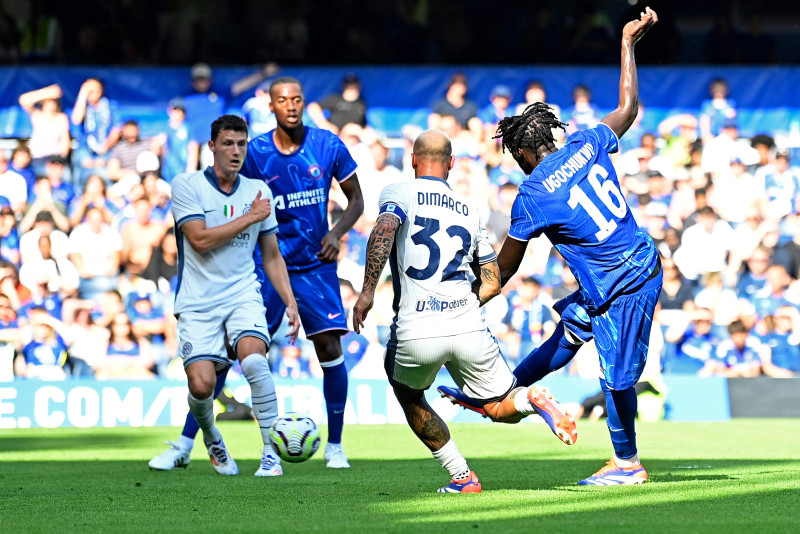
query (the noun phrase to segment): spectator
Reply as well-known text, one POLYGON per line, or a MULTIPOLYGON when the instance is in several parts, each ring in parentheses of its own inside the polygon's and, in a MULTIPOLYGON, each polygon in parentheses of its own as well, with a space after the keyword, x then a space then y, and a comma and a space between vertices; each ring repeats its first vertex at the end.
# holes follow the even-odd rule
POLYGON ((13 310, 19 310, 22 302, 28 301, 31 297, 31 291, 25 286, 20 283, 18 268, 12 263, 6 260, 0 259, 0 293, 4 294, 10 299, 13 310))
MULTIPOLYGON (((551 109, 556 118, 561 120, 561 107, 555 104, 547 102, 546 97, 546 93, 544 85, 540 80, 533 80, 526 85, 525 94, 525 101, 516 106, 514 114, 521 115, 527 107, 535 103, 540 102, 546 103, 551 109)), ((563 132, 559 127, 553 131, 555 132, 559 132, 563 140, 563 132)), ((555 142, 559 142, 558 137, 555 142)))
POLYGON ((67 366, 70 376, 77 378, 89 378, 94 377, 94 369, 104 358, 109 335, 108 330, 94 323, 89 307, 79 306, 74 309, 72 321, 67 324, 68 332, 68 353, 67 366))
POLYGON ((341 131, 345 124, 352 123, 359 125, 363 128, 367 126, 367 106, 361 94, 362 86, 361 81, 355 73, 349 73, 343 78, 341 92, 329 95, 324 98, 319 102, 309 102, 307 109, 308 114, 317 127, 331 131, 337 134, 341 131))
POLYGON ((22 303, 18 309, 18 318, 21 323, 27 323, 30 319, 29 314, 30 310, 40 308, 44 309, 51 317, 61 320, 62 316, 63 300, 56 290, 57 282, 51 286, 51 280, 50 273, 46 271, 39 271, 27 287, 30 289, 30 298, 22 303))
POLYGON ((26 143, 21 141, 17 145, 12 152, 11 159, 9 163, 8 168, 20 175, 24 178, 29 191, 31 190, 36 180, 36 174, 31 166, 32 160, 31 152, 26 143))
POLYGON ((661 150, 660 154, 669 161, 673 170, 689 165, 691 161, 691 150, 693 145, 698 138, 698 119, 693 115, 685 113, 669 115, 658 124, 658 132, 661 138, 665 140, 665 145, 661 150))
POLYGON ((103 82, 97 78, 88 78, 81 86, 71 117, 72 124, 79 127, 79 146, 73 157, 75 180, 76 185, 81 186, 91 174, 102 173, 106 178, 106 156, 111 147, 118 141, 121 128, 118 124, 117 111, 117 102, 107 99, 103 82))
POLYGON ((761 375, 761 355, 764 351, 763 346, 756 337, 751 335, 749 330, 741 320, 735 320, 727 327, 731 338, 723 340, 717 347, 715 357, 708 361, 705 366, 700 372, 701 376, 717 375, 730 378, 739 377, 755 377, 761 375))
POLYGON ((764 375, 780 378, 797 376, 800 371, 800 313, 794 306, 780 306, 776 310, 774 315, 765 317, 766 332, 761 339, 762 343, 768 348, 762 355, 764 375))
POLYGON ((35 183, 33 193, 33 200, 26 210, 20 222, 19 227, 20 231, 25 232, 29 231, 34 225, 40 214, 44 213, 48 213, 56 228, 66 233, 70 231, 70 222, 67 216, 67 206, 62 203, 55 200, 52 193, 52 186, 47 176, 40 176, 35 183))
POLYGON ((737 109, 736 102, 729 98, 729 87, 727 82, 721 78, 715 78, 710 84, 709 89, 710 99, 705 100, 701 103, 699 119, 700 135, 704 142, 707 142, 713 138, 720 135, 726 124, 734 123, 737 116, 737 109))
POLYGON ((257 85, 254 96, 246 100, 242 107, 242 112, 247 121, 249 130, 249 138, 253 139, 270 131, 277 127, 277 121, 275 115, 270 108, 271 98, 269 94, 269 88, 272 81, 266 80, 257 85))
POLYGON ((772 263, 783 265, 786 270, 793 278, 800 279, 800 216, 796 215, 792 217, 788 217, 786 221, 786 226, 792 236, 792 239, 776 247, 772 259, 772 263))
POLYGON ((695 375, 700 373, 714 356, 714 352, 722 340, 712 329, 713 311, 706 308, 701 308, 693 313, 693 318, 688 329, 677 323, 666 329, 665 340, 668 344, 674 344, 674 350, 665 352, 665 356, 662 362, 664 374, 688 374, 695 375))
POLYGON ((766 201, 766 208, 764 212, 770 219, 781 219, 792 214, 796 214, 800 205, 797 200, 800 195, 800 170, 796 167, 791 167, 788 152, 782 151, 777 153, 772 163, 761 167, 756 171, 756 176, 765 189, 766 201))
POLYGON ((785 305, 790 305, 795 306, 800 305, 800 301, 796 291, 791 290, 792 278, 787 272, 784 266, 780 264, 773 264, 767 268, 766 275, 766 279, 763 287, 753 293, 748 300, 751 306, 752 313, 756 318, 761 319, 768 315, 774 315, 778 307, 785 305))
POLYGON ((695 280, 703 274, 713 272, 721 272, 728 268, 727 258, 729 252, 733 247, 733 230, 728 223, 719 219, 715 211, 710 206, 705 206, 698 209, 697 224, 693 225, 685 230, 682 235, 680 248, 675 251, 674 258, 682 273, 690 280, 695 280))
POLYGON ((64 324, 51 317, 45 309, 39 307, 30 309, 30 325, 26 330, 28 338, 20 354, 15 361, 15 374, 20 377, 53 381, 66 379, 64 368, 67 358, 66 343, 57 331, 64 324))
POLYGON ((177 243, 173 228, 169 228, 163 236, 160 242, 152 249, 149 261, 147 265, 140 275, 144 279, 153 282, 158 289, 163 293, 169 293, 170 282, 177 274, 178 252, 177 243))
POLYGON ((722 274, 717 272, 709 272, 702 276, 699 289, 694 298, 695 305, 702 308, 707 308, 714 311, 714 329, 720 337, 724 336, 726 329, 730 323, 741 315, 741 307, 736 292, 725 284, 722 274))
POLYGON ((511 213, 513 204, 520 187, 512 182, 507 182, 500 186, 497 195, 497 199, 486 222, 487 229, 491 243, 501 243, 507 237, 511 222, 511 213))
POLYGON ((63 299, 76 295, 79 284, 79 276, 76 268, 66 257, 54 258, 51 253, 51 240, 50 235, 42 235, 37 242, 40 250, 39 258, 25 262, 20 269, 20 281, 28 287, 32 287, 40 278, 48 280, 48 290, 59 295, 63 299))
POLYGON ((125 312, 120 312, 113 317, 109 327, 109 337, 105 357, 96 365, 95 374, 99 379, 118 378, 133 378, 137 379, 152 378, 154 375, 151 369, 154 364, 154 360, 149 342, 135 336, 130 318, 125 312))
POLYGON ((131 119, 125 122, 122 128, 119 141, 114 145, 109 154, 107 166, 108 178, 113 182, 118 182, 125 178, 133 182, 139 181, 139 177, 136 166, 139 155, 150 150, 150 141, 145 139, 140 138, 139 126, 136 120, 131 119))
POLYGON ((19 105, 29 114, 32 125, 32 131, 28 145, 30 149, 34 171, 37 175, 41 174, 46 158, 55 155, 59 155, 65 158, 69 156, 70 148, 69 119, 62 111, 60 101, 62 94, 61 88, 57 83, 44 88, 24 93, 19 97, 19 105))
MULTIPOLYGON (((186 111, 186 123, 189 129, 189 136, 198 142, 204 152, 208 150, 206 144, 210 136, 210 130, 208 126, 215 119, 223 114, 232 99, 254 87, 266 77, 274 75, 278 69, 277 65, 273 63, 267 63, 257 71, 247 75, 234 82, 229 88, 213 84, 213 73, 211 68, 208 64, 200 62, 193 65, 190 72, 191 80, 191 90, 182 95, 186 111)), ((201 154, 201 163, 206 159, 201 154)))
POLYGON ((466 97, 468 88, 466 75, 457 72, 450 79, 444 98, 434 103, 432 107, 432 112, 428 118, 428 125, 430 129, 440 129, 445 131, 441 124, 442 117, 448 115, 455 117, 461 129, 468 132, 477 140, 482 139, 483 129, 481 120, 477 117, 478 109, 476 104, 466 97))
POLYGON ((154 304, 150 293, 138 292, 133 295, 133 302, 128 311, 128 315, 131 321, 134 335, 139 339, 144 339, 150 344, 155 365, 160 374, 165 374, 170 360, 166 345, 174 346, 176 334, 174 329, 169 329, 165 313, 161 307, 154 304))
POLYGON ((550 307, 553 302, 549 295, 541 291, 542 283, 534 277, 530 276, 522 279, 517 286, 516 294, 509 294, 509 308, 505 321, 508 328, 508 332, 500 336, 510 348, 510 352, 507 356, 516 361, 519 357, 524 358, 550 336, 555 328, 555 322, 550 307))
POLYGON ((0 198, 4 197, 12 208, 16 216, 20 217, 27 206, 28 188, 24 177, 14 171, 9 169, 8 162, 5 151, 0 148, 0 198))
POLYGON ((276 362, 272 365, 272 373, 283 378, 302 379, 310 378, 312 373, 309 360, 303 356, 300 346, 295 344, 286 344, 281 347, 280 355, 276 362))
POLYGON ((0 259, 8 261, 19 266, 21 257, 20 246, 20 238, 13 210, 8 204, 4 204, 0 209, 0 259))
POLYGON ((379 201, 378 203, 380 193, 384 187, 392 183, 403 181, 403 176, 400 170, 392 165, 388 163, 389 149, 387 140, 382 137, 376 137, 374 142, 369 145, 374 163, 375 171, 364 173, 362 178, 360 178, 360 184, 364 201, 364 215, 367 220, 373 221, 378 217, 379 201))
POLYGON ((735 226, 745 222, 746 215, 750 207, 755 207, 758 213, 766 213, 767 200, 763 181, 757 179, 747 171, 747 167, 740 157, 736 156, 731 160, 728 172, 722 172, 716 175, 714 183, 717 195, 717 200, 715 208, 721 218, 735 226))
POLYGON ((599 123, 602 117, 599 109, 591 102, 592 94, 588 86, 579 83, 572 91, 573 105, 565 111, 564 116, 567 123, 567 135, 570 135, 576 131, 582 131, 593 127, 599 123))
POLYGON ((498 122, 504 118, 513 115, 513 108, 511 107, 513 96, 509 87, 505 85, 497 85, 492 88, 489 98, 490 103, 479 112, 478 116, 481 120, 484 126, 484 130, 487 138, 491 138, 495 133, 498 122))
POLYGON ((769 249, 763 246, 757 246, 752 253, 747 259, 745 265, 746 269, 739 277, 737 285, 737 294, 740 299, 751 301, 757 293, 765 287, 767 279, 767 271, 770 264, 770 254, 769 249))
POLYGON ((710 173, 713 180, 718 174, 729 172, 731 162, 738 157, 746 166, 759 162, 758 152, 746 141, 740 138, 737 124, 735 119, 729 119, 722 123, 720 134, 708 140, 704 140, 701 163, 704 171, 710 173))
POLYGON ((117 276, 120 265, 120 257, 123 244, 119 233, 105 222, 103 213, 100 208, 92 207, 87 210, 86 222, 80 224, 74 228, 69 238, 70 258, 77 268, 81 278, 79 292, 81 298, 95 298, 101 293, 117 287, 117 276))
POLYGON ((166 231, 164 224, 154 223, 150 218, 151 208, 149 200, 145 197, 139 197, 133 203, 135 218, 124 224, 121 231, 122 245, 121 261, 123 272, 132 277, 140 275, 149 263, 153 248, 160 243, 166 231))
POLYGON ((75 197, 75 190, 72 184, 65 182, 65 172, 67 169, 67 160, 60 156, 50 156, 45 163, 45 174, 50 182, 52 195, 54 202, 61 204, 66 207, 70 206, 75 197))
POLYGON ((106 188, 104 180, 98 174, 93 174, 87 178, 84 184, 83 193, 80 197, 76 198, 69 207, 69 212, 70 224, 72 228, 77 227, 80 223, 85 222, 88 211, 93 208, 100 210, 103 220, 107 223, 111 223, 118 208, 106 197, 106 188))
POLYGON ((175 176, 182 173, 196 171, 199 163, 199 143, 191 137, 189 129, 185 121, 186 117, 186 108, 182 98, 173 98, 168 105, 167 111, 169 118, 167 131, 160 134, 153 140, 156 154, 161 155, 161 162, 162 176, 167 183, 171 183, 175 176))

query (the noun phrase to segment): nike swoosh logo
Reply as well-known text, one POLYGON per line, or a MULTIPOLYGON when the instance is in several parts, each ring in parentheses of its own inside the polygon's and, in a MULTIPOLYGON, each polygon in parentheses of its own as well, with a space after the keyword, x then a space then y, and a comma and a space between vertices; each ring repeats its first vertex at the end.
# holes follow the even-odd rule
POLYGON ((342 314, 340 313, 334 314, 328 313, 328 317, 329 319, 333 319, 342 314))
POLYGON ((266 328, 266 326, 265 326, 254 324, 254 327, 257 328, 266 328))
POLYGON ((275 176, 267 178, 263 181, 267 184, 268 184, 277 179, 281 176, 279 175, 275 175, 275 176))
POLYGON ((210 209, 212 210, 204 210, 204 213, 210 213, 217 210, 214 209, 210 209))
POLYGON ((335 414, 339 414, 344 412, 344 409, 340 409, 342 410, 333 410, 334 415, 335 414))

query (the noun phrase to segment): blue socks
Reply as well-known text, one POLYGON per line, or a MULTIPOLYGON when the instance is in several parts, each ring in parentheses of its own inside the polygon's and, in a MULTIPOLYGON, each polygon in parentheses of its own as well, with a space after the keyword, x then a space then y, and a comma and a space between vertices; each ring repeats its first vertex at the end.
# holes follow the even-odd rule
POLYGON ((514 369, 513 374, 517 379, 517 386, 527 387, 535 383, 548 374, 563 367, 569 363, 583 344, 571 344, 565 335, 563 322, 559 321, 552 335, 539 347, 535 349, 514 369))
POLYGON ((605 396, 608 415, 607 422, 611 439, 616 456, 621 459, 628 459, 634 457, 637 453, 635 430, 635 421, 638 405, 636 392, 634 386, 620 391, 611 390, 604 379, 600 379, 601 388, 605 396))
POLYGON ((323 379, 323 392, 326 403, 328 422, 328 443, 339 444, 341 440, 344 421, 344 412, 347 399, 348 380, 347 371, 344 361, 344 356, 340 357, 330 362, 320 362, 324 374, 323 379))
MULTIPOLYGON (((190 411, 187 415, 184 427, 181 435, 191 440, 194 440, 200 428, 194 416, 190 411)), ((227 370, 226 368, 225 373, 218 375, 213 395, 213 399, 217 398, 224 387, 227 370)))

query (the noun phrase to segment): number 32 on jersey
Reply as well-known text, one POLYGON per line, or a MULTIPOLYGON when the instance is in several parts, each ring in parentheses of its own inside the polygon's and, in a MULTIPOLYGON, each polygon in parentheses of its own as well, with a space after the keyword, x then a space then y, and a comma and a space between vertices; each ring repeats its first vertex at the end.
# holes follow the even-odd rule
MULTIPOLYGON (((587 178, 596 196, 615 218, 620 219, 627 214, 627 205, 621 192, 612 180, 608 180, 608 171, 599 164, 595 164, 589 171, 587 178)), ((617 228, 617 222, 612 219, 607 219, 600 209, 579 186, 575 184, 570 190, 568 204, 573 210, 580 206, 592 219, 599 228, 595 235, 599 243, 603 241, 617 228)))

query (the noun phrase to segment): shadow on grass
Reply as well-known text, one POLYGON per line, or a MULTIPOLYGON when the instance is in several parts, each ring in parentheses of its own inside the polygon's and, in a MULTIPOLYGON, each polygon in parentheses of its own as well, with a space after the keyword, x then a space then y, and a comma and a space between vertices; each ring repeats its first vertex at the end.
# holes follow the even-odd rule
MULTIPOLYGON (((58 451, 104 449, 118 448, 123 449, 136 448, 143 444, 152 444, 154 439, 151 428, 146 433, 138 428, 115 429, 115 433, 109 433, 107 428, 90 428, 88 429, 71 429, 70 433, 63 432, 62 429, 51 434, 32 435, 18 435, 10 434, 0 438, 3 452, 45 451, 50 450, 58 451)), ((169 431, 171 436, 175 431, 169 431)))

